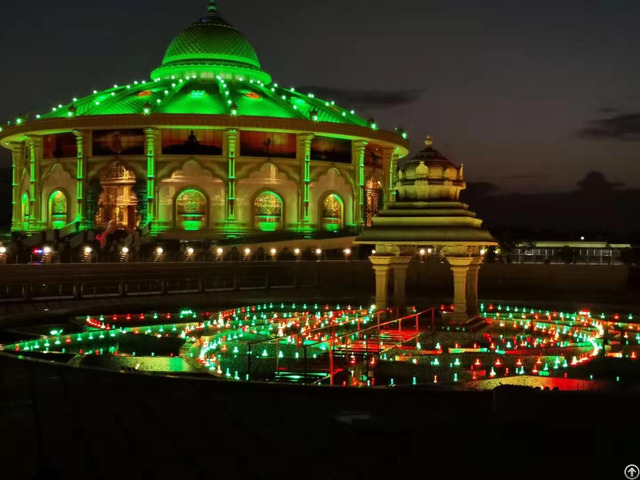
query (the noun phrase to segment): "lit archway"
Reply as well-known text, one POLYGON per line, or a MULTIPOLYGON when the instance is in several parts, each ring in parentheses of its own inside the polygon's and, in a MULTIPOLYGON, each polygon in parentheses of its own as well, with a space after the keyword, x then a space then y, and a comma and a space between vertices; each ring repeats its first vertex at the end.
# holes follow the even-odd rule
POLYGON ((100 228, 123 228, 133 230, 138 225, 138 199, 133 189, 136 182, 136 174, 118 160, 116 160, 101 170, 100 175, 101 192, 98 199, 98 209, 95 218, 96 226, 100 228))
POLYGON ((372 218, 377 215, 383 206, 383 191, 382 184, 376 177, 370 177, 365 184, 365 194, 366 198, 365 211, 365 226, 370 227, 372 224, 372 218))
POLYGON ((60 229, 66 225, 68 220, 68 203, 66 195, 61 190, 56 190, 50 195, 48 204, 49 220, 49 228, 60 229))
POLYGON ((254 227, 262 231, 275 231, 282 227, 282 217, 283 203, 281 197, 275 193, 270 191, 266 191, 257 195, 253 203, 254 227))
POLYGON ((337 231, 343 228, 343 220, 344 204, 341 198, 335 194, 330 194, 325 196, 322 202, 321 207, 322 229, 329 231, 337 231))
POLYGON ((176 225, 188 231, 196 231, 206 227, 208 218, 208 201, 204 194, 198 190, 194 189, 187 189, 180 193, 176 199, 176 225))

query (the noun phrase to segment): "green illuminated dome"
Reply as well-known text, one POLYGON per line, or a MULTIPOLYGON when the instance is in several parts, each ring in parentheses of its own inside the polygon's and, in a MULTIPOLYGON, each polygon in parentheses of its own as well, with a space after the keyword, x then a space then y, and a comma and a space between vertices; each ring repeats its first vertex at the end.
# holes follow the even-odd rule
POLYGON ((173 40, 166 51, 162 65, 152 72, 150 81, 137 81, 107 89, 82 98, 74 98, 71 104, 54 106, 49 112, 37 115, 36 119, 70 118, 109 115, 206 115, 264 117, 304 120, 376 128, 375 122, 357 116, 354 111, 339 107, 332 101, 317 99, 312 92, 299 92, 292 88, 283 88, 272 82, 271 76, 262 70, 256 51, 247 39, 234 27, 219 16, 216 1, 210 0, 208 15, 184 30, 173 40))
POLYGON ((215 2, 211 2, 209 8, 209 15, 196 22, 179 34, 170 44, 165 54, 162 65, 152 73, 152 79, 190 76, 204 72, 209 72, 224 76, 228 79, 236 77, 247 77, 267 83, 271 81, 269 75, 262 71, 256 51, 243 34, 219 16, 215 2))
POLYGON ((174 39, 167 50, 163 62, 163 66, 177 64, 221 62, 221 63, 230 62, 241 64, 248 64, 254 67, 260 68, 260 64, 255 50, 246 38, 234 27, 218 16, 212 17, 211 16, 202 19, 185 30, 174 39))

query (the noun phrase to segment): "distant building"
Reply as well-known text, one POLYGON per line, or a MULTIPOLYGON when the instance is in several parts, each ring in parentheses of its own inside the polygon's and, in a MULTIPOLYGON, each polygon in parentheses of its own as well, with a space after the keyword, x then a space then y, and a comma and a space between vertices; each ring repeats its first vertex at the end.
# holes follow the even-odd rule
POLYGON ((503 255, 503 259, 516 263, 567 263, 590 264, 622 264, 621 253, 625 248, 631 248, 630 244, 584 241, 537 241, 518 244, 512 253, 503 255))

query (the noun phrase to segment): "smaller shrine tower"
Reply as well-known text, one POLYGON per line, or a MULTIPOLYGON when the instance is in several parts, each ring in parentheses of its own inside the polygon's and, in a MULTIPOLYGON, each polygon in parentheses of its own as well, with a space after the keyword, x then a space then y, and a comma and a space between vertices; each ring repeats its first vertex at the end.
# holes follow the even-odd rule
POLYGON ((470 210, 468 205, 460 202, 460 191, 466 188, 462 165, 458 167, 433 147, 433 139, 428 136, 425 142, 426 147, 399 170, 395 186, 395 201, 373 218, 371 227, 364 229, 355 243, 375 245, 375 253, 370 259, 376 272, 376 305, 383 310, 388 306, 389 277, 393 274, 394 302, 397 307, 405 307, 406 271, 411 260, 423 248, 441 256, 449 263, 453 273, 454 295, 454 311, 449 320, 456 323, 466 323, 478 317, 478 273, 487 247, 498 245, 489 231, 482 228, 482 221, 470 210))

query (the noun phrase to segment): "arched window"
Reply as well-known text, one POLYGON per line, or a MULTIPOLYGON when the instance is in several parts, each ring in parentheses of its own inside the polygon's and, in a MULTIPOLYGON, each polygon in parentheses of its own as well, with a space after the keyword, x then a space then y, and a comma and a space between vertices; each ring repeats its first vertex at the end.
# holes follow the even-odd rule
POLYGON ((383 206, 383 191, 381 182, 374 177, 370 177, 367 181, 365 185, 366 204, 365 207, 365 226, 372 226, 372 218, 377 215, 379 211, 383 206))
POLYGON ((66 195, 61 190, 56 190, 51 195, 49 199, 49 227, 55 229, 61 229, 67 224, 68 218, 68 204, 66 195))
POLYGON ((322 228, 329 231, 335 231, 340 230, 343 226, 343 203, 340 197, 334 194, 328 194, 322 202, 322 228))
POLYGON ((254 223, 255 227, 263 231, 275 231, 281 227, 282 217, 282 210, 283 204, 281 199, 277 194, 267 191, 260 194, 255 198, 253 207, 254 215, 254 223))
POLYGON ((30 201, 28 193, 24 192, 22 196, 21 202, 21 206, 22 224, 24 230, 28 230, 30 219, 30 201))
POLYGON ((207 225, 208 202, 204 194, 197 190, 193 189, 189 189, 180 193, 176 200, 176 219, 177 225, 189 231, 196 231, 201 229, 207 225))

